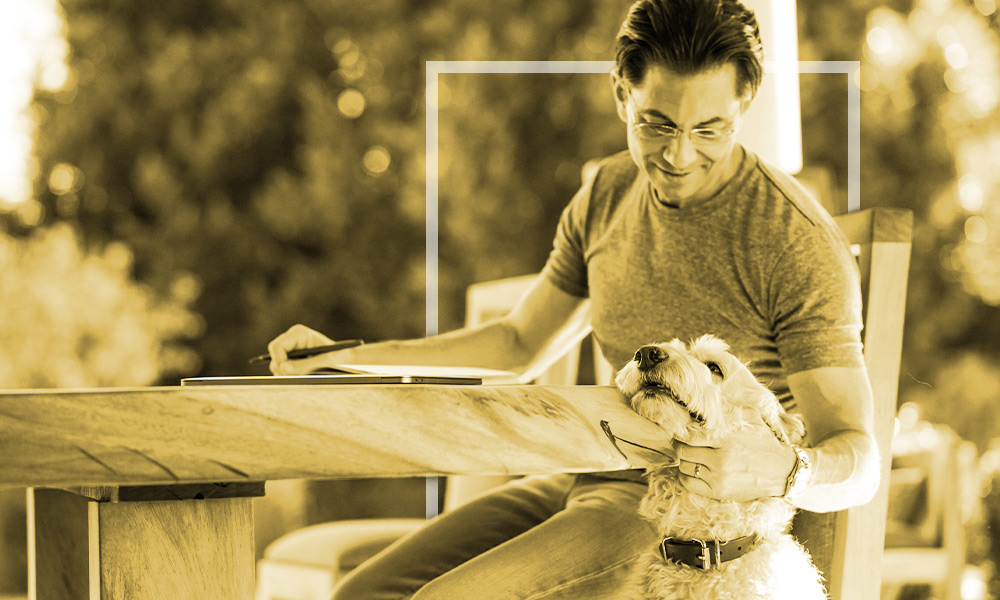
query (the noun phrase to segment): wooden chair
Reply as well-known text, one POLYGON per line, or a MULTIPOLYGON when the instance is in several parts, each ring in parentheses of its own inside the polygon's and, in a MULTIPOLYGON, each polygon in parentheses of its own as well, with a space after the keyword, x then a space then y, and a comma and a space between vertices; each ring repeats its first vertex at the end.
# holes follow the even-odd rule
MULTIPOLYGON (((871 209, 836 217, 837 223, 846 234, 859 261, 864 305, 864 357, 874 391, 876 434, 882 460, 882 484, 873 500, 866 505, 839 512, 822 514, 799 512, 792 531, 810 551, 816 564, 825 575, 831 600, 876 600, 879 596, 883 544, 887 506, 891 440, 896 403, 912 220, 910 211, 895 209, 871 209)), ((475 322, 474 312, 501 314, 510 309, 532 277, 479 284, 470 289, 470 322, 475 322)), ((575 381, 575 368, 581 341, 589 329, 586 323, 576 322, 561 342, 553 345, 539 362, 551 376, 560 372, 562 377, 575 381), (554 359, 568 353, 567 364, 554 359)), ((265 554, 258 572, 263 576, 264 566, 277 564, 286 556, 316 556, 296 541, 301 532, 293 532, 272 545, 265 554)), ((610 368, 598 352, 595 369, 598 383, 607 383, 610 368)), ((326 569, 339 568, 340 560, 326 556, 326 569)), ((281 598, 307 600, 326 596, 292 596, 284 593, 281 598)), ((331 528, 325 532, 333 536, 338 523, 317 526, 331 528)), ((277 600, 278 596, 258 595, 258 600, 277 600)), ((483 487, 457 484, 453 491, 463 487, 479 490, 483 487)), ((319 530, 306 528, 316 535, 319 530)), ((351 542, 361 543, 363 537, 351 542)))
POLYGON ((897 506, 890 506, 891 514, 888 520, 882 568, 882 599, 893 600, 899 596, 905 586, 919 584, 931 585, 940 600, 960 600, 966 553, 964 528, 970 512, 966 505, 968 497, 976 495, 967 482, 975 461, 977 452, 973 443, 961 438, 947 426, 919 423, 921 446, 913 450, 895 453, 890 481, 890 490, 896 490, 897 506))
POLYGON ((880 594, 881 566, 887 509, 891 460, 891 441, 895 416, 912 227, 912 214, 908 210, 878 208, 837 216, 836 221, 846 235, 858 259, 862 282, 864 330, 864 358, 873 390, 875 409, 875 431, 881 458, 881 486, 869 504, 833 513, 814 513, 799 511, 793 526, 793 533, 810 552, 814 561, 826 577, 830 600, 877 600, 880 594))

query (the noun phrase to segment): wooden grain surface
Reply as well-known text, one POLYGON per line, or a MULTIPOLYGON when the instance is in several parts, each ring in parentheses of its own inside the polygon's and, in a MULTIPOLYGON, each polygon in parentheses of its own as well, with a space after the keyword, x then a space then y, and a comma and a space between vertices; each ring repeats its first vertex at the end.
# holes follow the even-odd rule
POLYGON ((250 600, 254 587, 254 552, 252 507, 250 497, 190 501, 183 500, 150 502, 91 502, 87 504, 90 548, 89 559, 90 597, 105 600, 173 600, 185 598, 211 598, 221 600, 250 600))
POLYGON ((0 486, 81 486, 135 484, 162 484, 302 478, 378 477, 445 475, 454 473, 509 474, 611 470, 646 464, 642 456, 623 444, 628 459, 615 447, 600 428, 600 420, 608 420, 615 434, 645 445, 664 443, 659 428, 632 412, 614 388, 599 386, 252 386, 0 391, 0 486))
POLYGON ((73 600, 89 598, 89 584, 88 501, 82 497, 66 491, 53 489, 29 489, 28 503, 30 551, 29 556, 29 598, 40 600, 73 600))

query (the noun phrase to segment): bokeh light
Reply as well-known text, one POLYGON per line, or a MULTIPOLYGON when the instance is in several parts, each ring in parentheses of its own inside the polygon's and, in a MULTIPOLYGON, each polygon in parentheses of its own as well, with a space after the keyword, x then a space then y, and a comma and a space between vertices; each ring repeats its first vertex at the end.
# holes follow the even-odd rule
POLYGON ((883 27, 877 26, 871 28, 866 36, 866 40, 870 48, 877 54, 885 54, 891 51, 893 46, 892 35, 883 27))
POLYGON ((969 55, 967 49, 958 41, 949 43, 945 48, 944 53, 945 59, 952 68, 957 69, 965 69, 969 64, 969 55))
POLYGON ((973 213, 978 212, 982 209, 984 200, 983 188, 979 180, 976 176, 969 174, 965 174, 959 181, 958 191, 959 195, 959 201, 963 209, 973 213))
POLYGON ((18 210, 20 219, 25 224, 37 223, 41 217, 41 206, 29 206, 31 195, 33 137, 35 124, 33 113, 29 109, 34 87, 51 91, 60 90, 70 78, 66 64, 67 46, 62 36, 63 22, 56 0, 33 0, 29 2, 8 1, 0 2, 0 77, 0 211, 18 210))
POLYGON ((996 0, 975 0, 975 5, 978 10, 985 16, 992 16, 996 12, 997 8, 997 4, 996 0))
POLYGON ((363 164, 366 171, 371 175, 379 175, 387 171, 391 163, 391 158, 387 149, 381 146, 375 146, 366 151, 363 158, 363 164))
POLYGON ((48 183, 50 191, 56 195, 66 195, 77 191, 82 187, 83 179, 83 174, 81 170, 74 166, 67 163, 59 163, 52 168, 50 173, 48 183))
POLYGON ((347 89, 340 93, 337 100, 337 106, 339 111, 346 117, 353 119, 360 117, 363 113, 366 107, 366 101, 364 96, 360 91, 353 89, 347 89))
POLYGON ((975 244, 982 244, 988 241, 989 235, 989 225, 985 218, 981 216, 973 216, 966 220, 964 229, 966 237, 969 241, 975 244))

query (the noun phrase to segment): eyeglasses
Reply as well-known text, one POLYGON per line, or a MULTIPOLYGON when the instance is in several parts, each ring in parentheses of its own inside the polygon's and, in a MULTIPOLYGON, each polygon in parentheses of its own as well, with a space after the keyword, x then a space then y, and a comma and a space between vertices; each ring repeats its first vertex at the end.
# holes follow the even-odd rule
MULTIPOLYGON (((651 123, 637 120, 633 109, 630 104, 626 103, 627 115, 636 134, 641 140, 667 143, 677 139, 684 131, 672 125, 666 124, 651 123)), ((738 123, 735 123, 726 128, 699 127, 693 129, 687 134, 690 140, 696 145, 709 146, 725 142, 733 135, 738 127, 738 123)))

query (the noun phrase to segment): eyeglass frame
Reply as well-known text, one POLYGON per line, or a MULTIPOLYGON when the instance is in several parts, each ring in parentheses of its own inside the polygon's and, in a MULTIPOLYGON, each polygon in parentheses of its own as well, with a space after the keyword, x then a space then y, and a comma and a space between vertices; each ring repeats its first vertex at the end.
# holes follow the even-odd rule
MULTIPOLYGON (((629 122, 629 126, 635 130, 638 137, 644 141, 669 143, 680 138, 681 134, 685 134, 684 130, 673 125, 662 123, 651 123, 638 120, 631 104, 627 99, 624 103, 629 122), (642 133, 650 130, 657 133, 650 135, 642 133)), ((685 133, 693 145, 705 147, 715 146, 729 141, 738 130, 742 120, 739 116, 730 125, 723 129, 718 129, 710 127, 696 127, 685 133), (703 134, 708 133, 719 136, 718 139, 698 139, 699 132, 703 134)))

